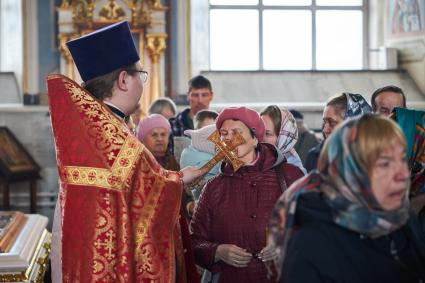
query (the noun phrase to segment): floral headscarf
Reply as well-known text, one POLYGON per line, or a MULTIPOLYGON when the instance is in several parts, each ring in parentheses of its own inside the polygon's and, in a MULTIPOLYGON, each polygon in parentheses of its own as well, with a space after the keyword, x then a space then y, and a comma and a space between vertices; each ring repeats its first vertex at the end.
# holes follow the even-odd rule
POLYGON ((298 167, 306 174, 306 171, 302 164, 301 160, 299 156, 294 147, 298 139, 298 130, 297 125, 295 119, 292 114, 292 113, 285 109, 281 109, 281 125, 280 130, 278 134, 276 145, 277 147, 283 154, 288 161, 290 163, 298 167))
POLYGON ((279 259, 277 270, 281 271, 280 267, 283 262, 285 250, 293 228, 298 198, 301 194, 311 191, 317 191, 322 192, 328 205, 332 208, 333 222, 345 228, 374 238, 388 234, 405 224, 408 218, 409 204, 407 194, 400 209, 393 211, 381 210, 372 192, 370 182, 367 171, 360 161, 357 149, 357 134, 359 122, 365 119, 370 119, 371 115, 366 115, 361 117, 348 120, 329 137, 324 147, 324 151, 319 160, 318 169, 312 172, 292 185, 279 199, 272 214, 271 229, 271 242, 280 249, 281 255, 279 259))
POLYGON ((400 108, 395 108, 395 119, 402 129, 406 137, 407 145, 407 156, 411 173, 411 190, 410 192, 412 196, 425 193, 425 112, 416 110, 400 108))

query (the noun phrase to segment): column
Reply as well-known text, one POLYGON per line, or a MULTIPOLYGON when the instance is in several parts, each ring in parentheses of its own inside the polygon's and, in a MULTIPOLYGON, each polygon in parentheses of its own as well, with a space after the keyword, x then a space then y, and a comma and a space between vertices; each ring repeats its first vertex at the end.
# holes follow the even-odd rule
POLYGON ((38 4, 36 0, 23 0, 23 28, 24 34, 23 39, 24 39, 23 79, 22 84, 23 88, 24 100, 23 98, 24 105, 37 105, 40 103, 39 72, 38 42, 38 34, 37 6, 38 4))
POLYGON ((152 62, 150 80, 151 78, 151 85, 150 102, 151 102, 162 96, 163 96, 161 88, 160 71, 160 60, 164 51, 166 47, 166 42, 167 34, 163 33, 152 33, 146 35, 147 42, 146 46, 150 56, 152 62))

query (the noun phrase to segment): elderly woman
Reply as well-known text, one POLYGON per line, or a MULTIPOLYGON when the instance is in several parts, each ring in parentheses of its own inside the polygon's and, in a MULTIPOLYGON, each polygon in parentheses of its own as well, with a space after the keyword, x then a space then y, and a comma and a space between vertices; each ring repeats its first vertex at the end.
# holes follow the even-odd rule
MULTIPOLYGON (((345 119, 357 116, 365 113, 369 113, 373 110, 361 94, 343 93, 342 94, 331 98, 327 103, 323 113, 322 133, 325 140, 329 137, 339 124, 343 122, 345 119)), ((309 151, 306 161, 304 165, 308 172, 309 172, 317 168, 317 161, 321 150, 325 142, 323 141, 309 151)))
POLYGON ((299 156, 294 147, 298 139, 298 128, 294 117, 287 109, 279 109, 279 107, 275 105, 270 105, 263 110, 260 114, 265 126, 265 133, 264 142, 276 145, 290 164, 297 166, 305 175, 307 172, 303 165, 299 156))
POLYGON ((179 165, 172 154, 168 150, 169 137, 171 132, 171 126, 166 118, 159 114, 152 114, 140 121, 137 128, 137 136, 138 138, 154 156, 155 158, 162 167, 169 170, 177 171, 180 169, 179 165))
POLYGON ((233 139, 236 133, 242 135, 246 142, 236 148, 235 152, 237 156, 245 165, 235 172, 230 162, 224 161, 221 166, 220 173, 208 182, 201 195, 192 219, 191 226, 193 233, 192 238, 196 263, 210 271, 209 278, 204 277, 204 282, 276 282, 276 272, 272 273, 270 262, 276 255, 273 249, 266 247, 266 240, 267 228, 272 209, 277 199, 288 186, 303 175, 298 168, 286 162, 282 155, 273 145, 262 143, 265 129, 264 124, 257 112, 245 107, 223 109, 216 121, 216 126, 220 133, 221 139, 227 142, 233 139))
POLYGON ((406 142, 400 128, 390 119, 367 114, 361 117, 349 120, 336 130, 326 142, 319 159, 319 170, 312 172, 286 191, 279 201, 274 216, 281 215, 281 223, 284 233, 280 234, 278 229, 273 230, 274 238, 281 246, 283 263, 281 271, 281 282, 336 282, 387 282, 425 282, 425 240, 419 229, 419 225, 414 215, 409 212, 408 188, 409 172, 406 160, 406 142))
POLYGON ((159 98, 154 101, 153 101, 148 110, 148 114, 150 115, 155 114, 159 114, 163 116, 167 119, 169 119, 175 116, 177 112, 177 109, 175 104, 171 99, 166 97, 161 97, 163 98, 159 98))

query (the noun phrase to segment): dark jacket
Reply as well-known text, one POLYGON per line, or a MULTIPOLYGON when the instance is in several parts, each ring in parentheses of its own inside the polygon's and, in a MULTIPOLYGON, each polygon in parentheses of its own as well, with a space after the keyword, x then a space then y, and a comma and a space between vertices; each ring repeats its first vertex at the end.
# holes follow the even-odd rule
POLYGON ((176 117, 170 118, 169 121, 171 126, 172 132, 172 136, 182 136, 184 135, 184 131, 190 129, 194 129, 193 121, 189 116, 190 108, 186 108, 181 112, 176 115, 176 117))
POLYGON ((259 158, 253 166, 244 166, 235 173, 228 163, 223 163, 219 174, 208 182, 201 195, 191 222, 192 238, 196 263, 211 271, 220 273, 220 283, 225 282, 235 283, 240 282, 248 283, 275 282, 266 278, 267 271, 264 263, 254 257, 246 268, 236 268, 221 261, 214 263, 215 252, 219 244, 233 244, 245 249, 254 255, 259 252, 266 246, 266 231, 274 205, 282 192, 278 182, 277 173, 274 167, 284 161, 284 166, 277 168, 283 168, 283 176, 288 186, 303 175, 299 168, 286 162, 274 145, 260 144, 259 158))
POLYGON ((311 172, 312 170, 317 169, 317 164, 319 156, 324 144, 324 141, 322 141, 314 147, 309 150, 307 156, 305 164, 305 169, 308 171, 306 172, 311 172))
POLYGON ((301 129, 299 128, 298 136, 298 140, 294 146, 294 148, 298 154, 303 164, 306 164, 308 153, 309 150, 319 144, 319 142, 315 136, 314 133, 311 132, 307 129, 301 129))
POLYGON ((177 114, 177 116, 169 119, 169 122, 172 130, 170 135, 169 140, 168 150, 172 153, 174 154, 174 139, 172 138, 179 136, 184 136, 184 131, 190 129, 194 129, 193 121, 194 120, 189 117, 190 108, 187 108, 181 112, 177 114))
POLYGON ((288 244, 282 271, 281 282, 290 283, 342 282, 347 283, 375 283, 380 282, 393 283, 425 282, 425 241, 419 229, 417 219, 412 216, 406 225, 388 235, 373 239, 334 224, 330 208, 318 192, 312 192, 302 195, 298 201, 295 217, 295 231, 288 244))
POLYGON ((160 165, 165 169, 173 171, 178 171, 180 170, 180 166, 176 160, 174 156, 171 152, 167 150, 166 154, 164 156, 160 157, 155 157, 155 158, 160 165))

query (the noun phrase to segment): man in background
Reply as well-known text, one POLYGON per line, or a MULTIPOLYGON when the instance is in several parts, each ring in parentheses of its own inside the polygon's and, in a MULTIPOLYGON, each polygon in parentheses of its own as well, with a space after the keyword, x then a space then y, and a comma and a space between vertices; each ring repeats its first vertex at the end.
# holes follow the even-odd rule
POLYGON ((372 109, 374 113, 383 114, 381 115, 389 116, 392 112, 395 107, 406 108, 406 98, 404 93, 401 88, 396 86, 390 85, 389 86, 385 86, 376 90, 372 95, 371 99, 372 109))
POLYGON ((183 131, 190 129, 194 129, 193 119, 198 112, 205 109, 208 109, 211 102, 213 98, 213 93, 211 84, 209 80, 201 75, 199 75, 192 78, 188 83, 189 87, 187 97, 190 107, 185 109, 181 112, 177 114, 177 116, 169 120, 171 125, 172 130, 172 134, 174 137, 179 136, 183 136, 183 131))

